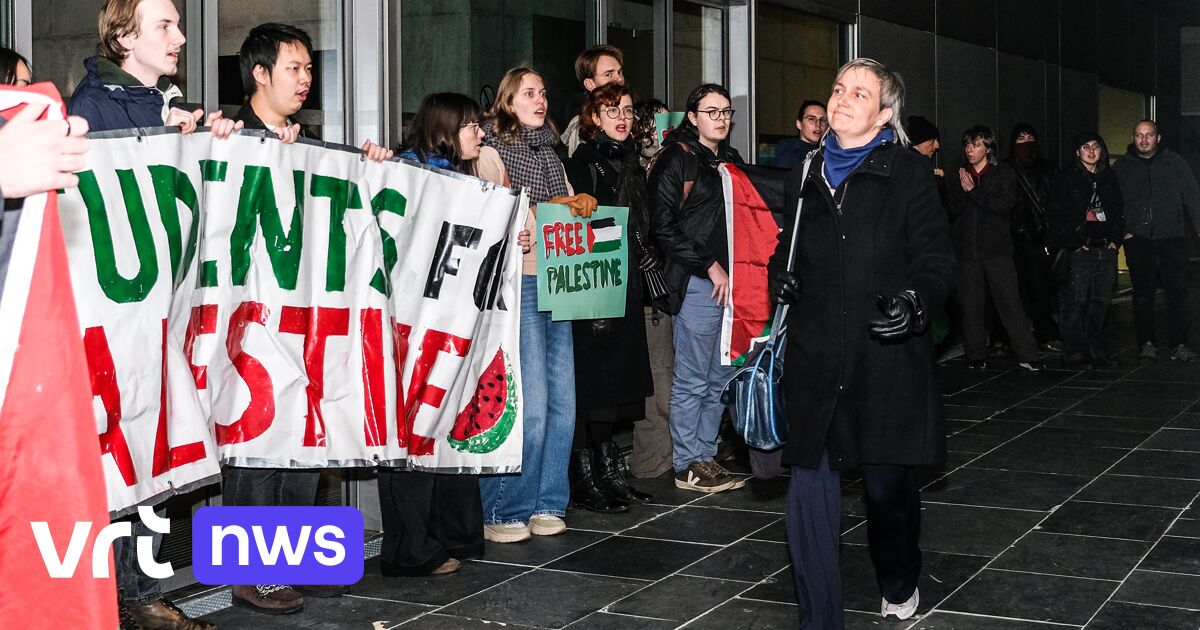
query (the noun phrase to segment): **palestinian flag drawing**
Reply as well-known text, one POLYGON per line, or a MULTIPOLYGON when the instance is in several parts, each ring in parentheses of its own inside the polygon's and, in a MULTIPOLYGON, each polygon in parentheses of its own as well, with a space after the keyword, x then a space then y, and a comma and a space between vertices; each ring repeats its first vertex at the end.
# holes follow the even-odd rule
POLYGON ((617 225, 613 217, 609 217, 592 221, 587 224, 587 243, 589 253, 605 253, 617 251, 620 247, 622 235, 622 227, 617 225))
MULTIPOLYGON (((0 505, 0 582, 6 585, 8 597, 0 598, 0 618, 6 627, 81 628, 116 628, 118 623, 111 554, 107 558, 108 578, 92 577, 91 551, 99 530, 110 522, 90 382, 78 319, 55 191, 19 200, 3 212, 0 233, 0 421, 8 438, 0 441, 0 477, 5 483, 4 500, 0 505), (35 538, 33 522, 44 523, 55 544, 53 563, 61 560, 78 522, 92 524, 83 546, 87 551, 71 577, 52 577, 35 538), (66 605, 35 606, 34 602, 70 602, 66 605)), ((66 116, 62 101, 52 84, 44 83, 25 88, 0 87, 0 118, 6 119, 26 104, 49 105, 45 117, 61 120, 66 116)))
POLYGON ((729 247, 728 254, 732 298, 724 310, 721 342, 722 364, 741 366, 753 339, 768 335, 773 310, 768 287, 768 262, 778 243, 782 220, 783 186, 787 170, 765 167, 725 163, 718 168, 724 186, 725 216, 729 247))

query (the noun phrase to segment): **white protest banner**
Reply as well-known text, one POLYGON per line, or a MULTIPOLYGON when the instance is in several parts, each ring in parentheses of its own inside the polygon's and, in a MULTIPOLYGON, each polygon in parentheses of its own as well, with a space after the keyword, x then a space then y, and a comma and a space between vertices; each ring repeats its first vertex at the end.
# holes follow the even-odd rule
POLYGON ((513 192, 472 178, 398 162, 373 164, 348 148, 306 142, 288 146, 249 131, 218 141, 203 133, 185 136, 163 130, 95 134, 79 188, 65 192, 60 201, 75 293, 87 352, 111 510, 116 514, 175 491, 217 480, 219 461, 241 466, 298 467, 405 465, 430 471, 507 472, 519 470, 521 450, 518 335, 520 252, 515 242, 528 204, 513 192))

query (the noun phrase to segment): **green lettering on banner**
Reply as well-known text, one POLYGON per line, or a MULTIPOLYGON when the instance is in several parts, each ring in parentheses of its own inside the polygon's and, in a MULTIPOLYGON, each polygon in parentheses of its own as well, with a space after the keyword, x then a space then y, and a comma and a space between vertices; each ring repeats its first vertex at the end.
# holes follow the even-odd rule
MULTIPOLYGON (((385 270, 377 269, 369 285, 384 295, 390 296, 390 275, 398 259, 398 249, 394 238, 380 226, 380 230, 385 270)), ((391 212, 401 217, 405 216, 407 200, 403 195, 394 189, 387 188, 382 190, 373 197, 371 204, 372 210, 377 222, 382 212, 391 212)))
POLYGON ((105 202, 93 171, 79 172, 79 189, 87 209, 99 285, 106 296, 116 303, 129 303, 142 301, 149 295, 158 277, 157 252, 136 178, 132 170, 116 170, 118 177, 135 247, 139 265, 138 273, 132 278, 123 277, 117 268, 111 228, 105 202))
POLYGON ((160 216, 166 232, 175 288, 179 286, 195 255, 200 217, 197 211, 197 196, 196 189, 187 175, 176 167, 168 165, 150 165, 149 169, 157 200, 160 216), (191 213, 192 218, 186 244, 182 243, 179 210, 179 202, 183 203, 191 213))
POLYGON ((328 198, 330 202, 330 210, 327 264, 326 291, 343 291, 345 287, 346 247, 346 235, 344 220, 347 209, 362 209, 363 207, 357 184, 350 181, 327 176, 314 175, 310 185, 310 193, 315 198, 328 198))
POLYGON ((256 224, 261 224, 268 255, 279 287, 286 290, 295 290, 300 265, 303 241, 304 187, 305 172, 297 170, 293 172, 296 205, 293 212, 289 232, 284 232, 280 213, 277 206, 269 167, 247 165, 245 169, 235 223, 230 240, 231 277, 234 286, 244 286, 251 261, 251 249, 256 233, 256 224))
POLYGON ((222 182, 226 181, 228 162, 219 160, 203 159, 199 161, 200 164, 203 181, 208 182, 222 182))

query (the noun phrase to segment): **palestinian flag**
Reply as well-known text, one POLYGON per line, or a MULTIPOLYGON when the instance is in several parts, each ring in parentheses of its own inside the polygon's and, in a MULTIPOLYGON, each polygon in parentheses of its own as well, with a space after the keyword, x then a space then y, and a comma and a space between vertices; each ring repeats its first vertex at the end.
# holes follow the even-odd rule
POLYGON ((609 217, 592 221, 587 224, 587 244, 589 253, 605 253, 617 251, 620 247, 622 236, 622 228, 616 224, 614 217, 609 217))
MULTIPOLYGON (((109 578, 92 578, 92 551, 97 532, 110 522, 88 371, 78 321, 55 191, 26 198, 20 209, 5 210, 0 230, 0 423, 6 438, 0 441, 0 479, 4 480, 0 509, 0 581, 7 593, 0 601, 0 617, 7 628, 115 628, 118 624, 111 552, 108 557, 109 578), (51 578, 30 522, 45 522, 55 544, 53 563, 62 560, 77 522, 91 523, 74 577, 51 578)), ((0 117, 7 119, 26 104, 49 105, 46 117, 62 120, 66 111, 53 84, 45 83, 26 88, 0 88, 0 117)))
POLYGON ((753 339, 767 335, 774 309, 770 299, 768 284, 768 263, 778 244, 782 221, 784 179, 788 171, 776 168, 724 163, 719 169, 724 188, 725 216, 729 247, 728 256, 732 298, 725 308, 722 329, 722 365, 742 366, 753 339))

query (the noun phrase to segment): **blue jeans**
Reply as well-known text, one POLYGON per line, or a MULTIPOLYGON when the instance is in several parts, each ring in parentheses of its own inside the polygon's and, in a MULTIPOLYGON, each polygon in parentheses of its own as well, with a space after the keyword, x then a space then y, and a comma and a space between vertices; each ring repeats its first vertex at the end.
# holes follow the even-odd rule
POLYGON ((568 465, 575 424, 575 387, 572 328, 571 321, 552 322, 550 312, 538 312, 536 276, 523 276, 521 298, 520 353, 523 405, 523 427, 522 472, 514 475, 481 476, 480 482, 485 524, 525 524, 532 515, 565 516, 569 498, 568 465))
MULTIPOLYGON (((137 541, 139 537, 150 537, 153 541, 153 551, 156 556, 161 546, 162 534, 151 530, 135 513, 122 519, 131 522, 131 538, 117 538, 113 544, 116 581, 120 600, 124 604, 130 606, 140 606, 152 603, 163 597, 159 580, 145 575, 138 564, 137 541)), ((165 509, 155 510, 159 516, 165 516, 165 509)))
POLYGON ((1065 356, 1076 355, 1101 359, 1106 357, 1102 336, 1104 324, 1112 297, 1117 261, 1117 250, 1104 248, 1091 248, 1087 251, 1077 251, 1069 253, 1069 282, 1062 287, 1060 324, 1065 356))
POLYGON ((673 449, 673 467, 676 472, 685 470, 692 462, 714 460, 717 449, 716 440, 724 408, 720 400, 721 391, 732 371, 732 366, 721 366, 720 344, 723 307, 718 306, 711 296, 713 285, 708 279, 691 277, 680 312, 673 319, 673 335, 675 351, 674 379, 671 390, 669 419, 673 449))

